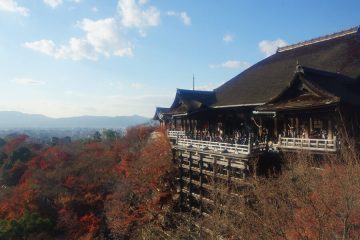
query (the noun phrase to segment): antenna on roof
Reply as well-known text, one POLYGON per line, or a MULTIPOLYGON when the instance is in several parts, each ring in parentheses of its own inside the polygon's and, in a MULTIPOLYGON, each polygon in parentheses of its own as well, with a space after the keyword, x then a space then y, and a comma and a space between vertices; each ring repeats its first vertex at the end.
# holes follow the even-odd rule
POLYGON ((195 81, 194 72, 193 75, 193 92, 195 89, 195 81))

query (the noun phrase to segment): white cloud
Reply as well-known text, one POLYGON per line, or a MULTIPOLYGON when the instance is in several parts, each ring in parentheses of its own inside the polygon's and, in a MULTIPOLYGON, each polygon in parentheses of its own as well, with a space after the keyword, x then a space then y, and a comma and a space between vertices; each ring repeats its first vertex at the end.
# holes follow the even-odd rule
POLYGON ((94 5, 91 9, 92 12, 98 12, 98 8, 95 6, 94 5))
POLYGON ((46 83, 44 81, 34 80, 30 78, 16 78, 12 81, 16 84, 25 86, 32 85, 42 85, 46 83))
POLYGON ((44 40, 41 40, 33 42, 26 42, 24 45, 24 46, 33 50, 38 51, 44 54, 49 55, 53 55, 55 52, 55 48, 56 46, 54 42, 50 40, 42 39, 44 40))
POLYGON ((160 25, 160 11, 156 7, 152 6, 145 8, 144 5, 148 2, 144 0, 135 1, 137 0, 118 0, 118 11, 121 17, 121 24, 125 27, 130 28, 134 28, 138 29, 140 34, 145 37, 146 33, 146 29, 150 27, 154 27, 160 25))
POLYGON ((229 60, 220 64, 211 64, 209 67, 213 69, 217 68, 221 68, 238 69, 245 69, 249 67, 251 65, 247 62, 243 61, 231 60, 229 60))
POLYGON ((279 47, 283 47, 287 45, 287 42, 286 42, 282 39, 279 38, 279 39, 273 41, 265 40, 261 41, 258 46, 261 52, 263 52, 267 57, 275 53, 279 47))
POLYGON ((223 37, 223 41, 227 43, 232 42, 233 42, 234 38, 234 36, 229 34, 227 34, 223 37))
POLYGON ((29 14, 29 9, 25 8, 26 7, 19 6, 17 2, 13 0, 0 0, 0 11, 4 11, 9 12, 18 13, 24 16, 28 16, 29 14))
POLYGON ((44 39, 42 40, 31 42, 26 42, 24 46, 31 49, 53 57, 57 59, 65 59, 80 60, 82 59, 97 60, 99 56, 111 57, 112 56, 132 56, 133 54, 131 44, 122 37, 118 27, 114 18, 107 18, 94 21, 95 20, 85 19, 77 23, 77 26, 85 32, 85 36, 82 38, 71 38, 67 45, 58 46, 51 40, 44 39))
POLYGON ((191 19, 187 14, 186 12, 181 12, 180 15, 180 17, 184 25, 191 25, 191 19))
POLYGON ((191 25, 191 18, 188 16, 187 12, 180 12, 172 11, 168 11, 167 10, 166 15, 170 16, 179 17, 179 18, 182 22, 184 25, 189 26, 191 25))
POLYGON ((44 3, 52 8, 56 8, 62 4, 64 2, 61 0, 43 0, 44 3))

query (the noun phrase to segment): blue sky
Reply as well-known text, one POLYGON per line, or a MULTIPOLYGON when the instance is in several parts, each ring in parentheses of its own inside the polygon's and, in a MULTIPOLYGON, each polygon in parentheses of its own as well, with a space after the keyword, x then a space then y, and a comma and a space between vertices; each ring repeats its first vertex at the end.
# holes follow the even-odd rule
POLYGON ((177 88, 192 88, 192 74, 195 74, 196 88, 206 90, 215 88, 255 63, 276 51, 276 47, 301 41, 360 25, 360 0, 339 1, 331 0, 310 1, 274 0, 228 0, 224 1, 210 0, 77 0, 0 0, 0 110, 9 110, 43 114, 54 117, 89 115, 105 115, 112 116, 137 114, 150 117, 154 112, 155 106, 170 106, 177 88))

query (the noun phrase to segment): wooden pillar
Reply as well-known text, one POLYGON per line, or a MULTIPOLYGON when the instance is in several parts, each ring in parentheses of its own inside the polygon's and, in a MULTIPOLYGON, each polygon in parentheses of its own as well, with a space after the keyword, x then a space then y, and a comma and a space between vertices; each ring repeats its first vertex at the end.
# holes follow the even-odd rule
POLYGON ((283 132, 286 134, 282 137, 286 137, 287 135, 287 124, 284 119, 283 128, 283 132))
POLYGON ((276 138, 278 135, 278 121, 277 117, 274 117, 274 137, 276 138))
POLYGON ((180 202, 181 207, 182 207, 184 203, 184 199, 183 186, 184 185, 183 178, 183 157, 181 152, 180 151, 179 158, 180 163, 179 170, 179 179, 180 195, 180 202))
POLYGON ((309 138, 309 129, 305 123, 305 134, 304 138, 307 138, 305 139, 309 138))
POLYGON ((192 194, 192 174, 193 176, 192 167, 193 159, 192 157, 193 153, 189 152, 188 165, 189 169, 189 173, 188 178, 189 176, 189 183, 188 181, 189 186, 188 187, 189 195, 191 198, 192 194))
POLYGON ((331 120, 328 120, 327 133, 327 137, 329 140, 333 139, 333 135, 332 122, 331 120))
POLYGON ((194 131, 193 126, 193 120, 191 119, 189 119, 189 131, 191 134, 192 136, 194 131))
POLYGON ((228 158, 227 163, 227 183, 230 191, 231 176, 231 160, 232 159, 228 158))
POLYGON ((261 116, 260 119, 260 126, 258 130, 259 130, 258 133, 259 133, 259 137, 262 137, 263 133, 263 120, 261 116))
POLYGON ((200 171, 199 175, 200 187, 199 186, 200 193, 199 191, 200 195, 200 211, 202 214, 203 210, 202 204, 203 188, 203 154, 200 153, 199 156, 199 173, 200 171))
POLYGON ((249 153, 250 155, 253 151, 253 139, 251 135, 252 134, 249 134, 248 147, 249 153))
POLYGON ((213 156, 213 178, 214 184, 215 184, 217 172, 217 160, 215 156, 213 156))
POLYGON ((184 121, 181 117, 181 128, 183 129, 180 129, 184 131, 185 130, 184 121))
POLYGON ((299 119, 297 116, 295 119, 295 130, 296 136, 299 132, 299 119))
POLYGON ((309 122, 309 126, 310 134, 313 130, 313 122, 311 117, 310 117, 309 122))

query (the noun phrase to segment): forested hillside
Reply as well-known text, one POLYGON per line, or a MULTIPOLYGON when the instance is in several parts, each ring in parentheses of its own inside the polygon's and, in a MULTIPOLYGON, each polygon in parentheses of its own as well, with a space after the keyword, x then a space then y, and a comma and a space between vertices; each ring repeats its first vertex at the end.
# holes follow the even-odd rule
POLYGON ((133 236, 140 225, 156 220, 162 210, 162 205, 171 199, 172 184, 168 177, 172 174, 169 143, 162 133, 151 135, 155 128, 142 126, 128 129, 126 135, 117 141, 97 141, 77 142, 49 147, 27 143, 27 135, 21 135, 0 141, 1 175, 0 204, 0 239, 125 239, 133 236))
MULTIPOLYGON (((213 202, 206 216, 194 215, 186 208, 181 207, 174 181, 177 171, 171 160, 170 145, 164 133, 158 131, 154 133, 155 128, 142 126, 128 129, 126 135, 117 140, 80 141, 50 147, 29 143, 26 135, 20 135, 0 141, 1 184, 0 193, 0 239, 176 239, 260 239, 360 239, 360 166, 358 154, 351 142, 346 142, 340 154, 314 158, 308 154, 300 153, 286 154, 282 156, 284 165, 281 172, 272 172, 259 176, 255 172, 243 182, 247 187, 229 193, 228 187, 213 183, 213 202)), ((203 211, 209 206, 203 205, 203 211)))

